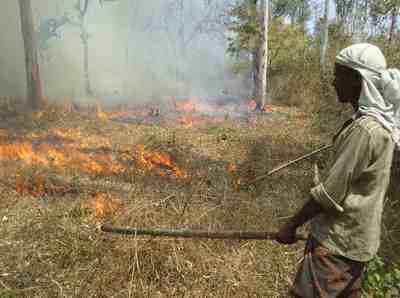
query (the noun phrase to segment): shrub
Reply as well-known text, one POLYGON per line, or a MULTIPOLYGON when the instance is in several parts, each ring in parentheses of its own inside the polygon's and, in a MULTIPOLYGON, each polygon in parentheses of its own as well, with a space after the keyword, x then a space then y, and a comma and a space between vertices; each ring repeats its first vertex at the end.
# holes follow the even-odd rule
POLYGON ((379 257, 374 258, 368 265, 368 266, 363 283, 363 288, 364 294, 372 295, 376 298, 399 297, 400 293, 400 264, 394 264, 389 266, 379 257))

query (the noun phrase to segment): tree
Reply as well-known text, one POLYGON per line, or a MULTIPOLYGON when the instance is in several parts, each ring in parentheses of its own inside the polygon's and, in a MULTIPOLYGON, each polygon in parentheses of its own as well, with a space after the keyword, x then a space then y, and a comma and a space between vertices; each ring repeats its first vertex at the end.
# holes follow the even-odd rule
POLYGON ((269 4, 269 0, 263 0, 262 3, 262 11, 264 11, 263 19, 264 17, 263 28, 264 33, 263 42, 263 46, 261 46, 263 53, 260 58, 260 63, 262 71, 261 72, 261 105, 263 108, 266 104, 267 100, 267 81, 268 59, 268 41, 269 19, 269 11, 270 13, 269 4))
POLYGON ((372 4, 371 13, 372 17, 376 23, 389 23, 388 34, 388 41, 391 42, 393 41, 396 33, 397 27, 397 22, 399 14, 400 8, 400 0, 375 0, 372 4))
POLYGON ((325 68, 327 51, 329 40, 329 35, 328 37, 329 31, 329 10, 330 2, 329 0, 325 0, 324 14, 323 29, 321 33, 322 34, 321 43, 320 64, 323 71, 325 68))
POLYGON ((307 20, 308 20, 311 14, 310 2, 303 0, 272 0, 273 13, 274 17, 289 17, 291 24, 302 24, 304 27, 307 20))
MULTIPOLYGON (((88 10, 90 0, 77 0, 75 5, 75 9, 78 15, 78 21, 73 21, 70 17, 67 22, 72 25, 78 26, 80 29, 80 37, 83 48, 83 61, 84 83, 84 88, 86 95, 93 96, 93 91, 91 85, 89 67, 89 43, 90 35, 88 32, 85 18, 88 10)), ((115 2, 118 0, 99 0, 100 5, 103 5, 104 2, 115 2)))
POLYGON ((45 102, 44 100, 42 84, 40 74, 40 69, 38 61, 38 51, 36 37, 33 24, 32 9, 30 0, 19 0, 20 15, 21 23, 21 29, 23 37, 25 58, 27 93, 28 106, 33 109, 37 110, 43 107, 45 102))
MULTIPOLYGON (((164 36, 167 40, 171 50, 174 54, 175 58, 177 62, 174 66, 175 77, 176 81, 183 82, 185 87, 188 80, 185 76, 187 72, 186 67, 190 52, 193 52, 192 46, 194 46, 196 41, 206 34, 210 36, 220 36, 222 24, 221 11, 222 0, 206 0, 202 1, 196 0, 161 0, 162 3, 159 15, 155 14, 148 19, 145 30, 153 32, 162 32, 164 36)), ((182 91, 187 93, 187 90, 182 91)))
MULTIPOLYGON (((268 21, 268 15, 266 20, 265 17, 265 10, 259 9, 257 0, 246 0, 233 7, 230 13, 232 18, 230 22, 230 30, 234 33, 234 37, 227 38, 229 42, 228 51, 234 57, 239 58, 242 52, 246 52, 251 62, 251 72, 253 80, 253 89, 252 96, 257 102, 260 109, 264 101, 263 87, 263 75, 266 71, 267 63, 263 64, 263 59, 268 58, 264 55, 268 53, 263 51, 268 44, 263 41, 267 37, 265 29, 268 30, 264 25, 264 20, 268 21)), ((267 9, 267 6, 263 3, 259 7, 267 9)))
MULTIPOLYGON (((232 33, 228 40, 228 52, 237 62, 237 67, 236 71, 244 72, 248 72, 253 81, 252 97, 257 100, 259 107, 263 104, 263 87, 262 80, 270 82, 274 76, 282 75, 287 81, 288 77, 287 69, 297 67, 302 68, 305 54, 310 47, 310 40, 305 31, 303 24, 288 24, 284 21, 284 17, 275 17, 273 13, 277 11, 275 7, 269 10, 267 21, 263 16, 265 15, 267 6, 259 6, 260 2, 253 0, 245 0, 232 7, 230 11, 229 28, 232 33), (268 78, 266 75, 266 70, 263 66, 263 60, 267 61, 268 73, 268 78), (268 26, 268 36, 265 38, 266 30, 268 26), (268 52, 263 49, 268 46, 268 52), (263 42, 267 38, 268 43, 263 42)), ((287 13, 279 12, 280 16, 284 15, 287 13)))
POLYGON ((93 95, 93 92, 91 86, 89 68, 89 52, 88 41, 90 37, 89 33, 88 33, 85 21, 85 17, 88 9, 89 0, 77 0, 75 8, 78 12, 78 23, 76 24, 80 29, 80 36, 83 47, 83 60, 84 82, 86 95, 93 95))
POLYGON ((365 40, 367 37, 371 26, 369 26, 371 6, 375 0, 335 0, 336 6, 336 15, 337 23, 338 27, 342 33, 353 39, 355 38, 359 41, 365 40))

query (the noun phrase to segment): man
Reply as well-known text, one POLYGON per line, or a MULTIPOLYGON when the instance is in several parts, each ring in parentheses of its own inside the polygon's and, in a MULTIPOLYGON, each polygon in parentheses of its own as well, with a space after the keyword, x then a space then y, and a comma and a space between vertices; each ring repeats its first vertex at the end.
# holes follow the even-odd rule
POLYGON ((350 103, 356 113, 344 126, 334 138, 332 159, 325 175, 310 192, 312 197, 305 205, 278 233, 278 241, 284 244, 296 243, 295 237, 297 228, 311 219, 311 233, 305 249, 305 254, 296 276, 292 291, 293 297, 361 297, 361 282, 365 264, 375 256, 379 248, 381 219, 384 199, 389 183, 392 160, 394 149, 399 140, 400 71, 386 68, 386 61, 381 51, 374 45, 364 43, 353 45, 341 51, 336 58, 334 87, 339 101, 343 103, 350 103))

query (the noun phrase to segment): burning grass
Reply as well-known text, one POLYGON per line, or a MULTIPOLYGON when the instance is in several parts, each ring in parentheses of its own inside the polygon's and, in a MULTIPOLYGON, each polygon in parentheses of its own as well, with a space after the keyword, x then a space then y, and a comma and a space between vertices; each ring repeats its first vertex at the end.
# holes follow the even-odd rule
POLYGON ((302 251, 302 244, 286 247, 268 241, 221 241, 138 238, 101 234, 96 227, 101 222, 130 227, 191 228, 218 230, 241 230, 268 231, 275 230, 306 198, 311 181, 312 163, 308 161, 283 171, 261 183, 247 188, 238 187, 240 181, 245 181, 269 170, 281 163, 299 156, 325 142, 323 138, 313 136, 308 132, 311 121, 300 112, 290 112, 284 121, 267 117, 254 117, 255 127, 249 127, 254 122, 225 119, 218 124, 211 123, 190 127, 180 125, 170 126, 104 121, 95 117, 61 113, 59 119, 45 111, 30 129, 26 124, 5 129, 0 136, 0 243, 0 296, 13 297, 55 297, 59 296, 80 297, 176 297, 287 297, 287 289, 302 251))

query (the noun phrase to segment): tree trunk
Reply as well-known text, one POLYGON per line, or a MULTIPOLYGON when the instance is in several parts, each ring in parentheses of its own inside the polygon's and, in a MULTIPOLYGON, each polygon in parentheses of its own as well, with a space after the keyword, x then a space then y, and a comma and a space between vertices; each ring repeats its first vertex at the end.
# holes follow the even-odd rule
POLYGON ((397 7, 394 7, 392 10, 391 15, 391 19, 389 35, 389 42, 392 42, 394 38, 395 32, 397 27, 397 23, 398 11, 397 7))
POLYGON ((253 81, 254 85, 252 97, 253 96, 259 106, 261 105, 260 98, 261 91, 261 86, 260 81, 261 83, 260 76, 260 57, 259 59, 260 52, 259 48, 253 50, 252 57, 252 65, 253 81))
POLYGON ((88 41, 86 40, 82 40, 84 51, 84 60, 83 64, 84 68, 84 75, 85 91, 87 95, 93 95, 90 82, 89 65, 89 58, 88 41))
POLYGON ((85 23, 85 18, 88 7, 89 0, 85 0, 83 8, 81 8, 81 4, 80 0, 78 0, 80 16, 80 21, 81 39, 83 47, 84 52, 83 63, 84 79, 85 91, 86 95, 93 95, 93 94, 90 82, 89 65, 89 52, 88 45, 89 35, 86 28, 85 23))
POLYGON ((269 18, 269 0, 263 0, 262 4, 262 8, 264 13, 263 20, 264 33, 263 40, 262 52, 260 56, 261 61, 260 62, 261 69, 260 73, 261 77, 261 106, 264 108, 267 102, 267 79, 268 57, 268 40, 269 18))
POLYGON ((321 43, 320 62, 321 69, 324 71, 325 70, 326 60, 327 51, 329 40, 329 0, 325 0, 325 8, 322 34, 321 43))
POLYGON ((43 107, 45 102, 44 100, 43 93, 42 84, 40 76, 40 72, 38 60, 38 52, 36 39, 33 22, 31 2, 30 0, 19 0, 20 13, 21 23, 21 29, 23 37, 24 45, 25 57, 25 61, 27 84, 27 102, 29 107, 35 110, 37 110, 43 107))
POLYGON ((257 103, 257 108, 261 109, 265 106, 267 97, 267 76, 268 42, 268 36, 269 4, 269 0, 262 0, 260 6, 260 10, 261 14, 256 13, 255 16, 261 15, 260 19, 260 23, 262 27, 263 34, 260 37, 259 43, 257 48, 255 48, 252 54, 253 64, 253 75, 254 85, 253 96, 257 103))

